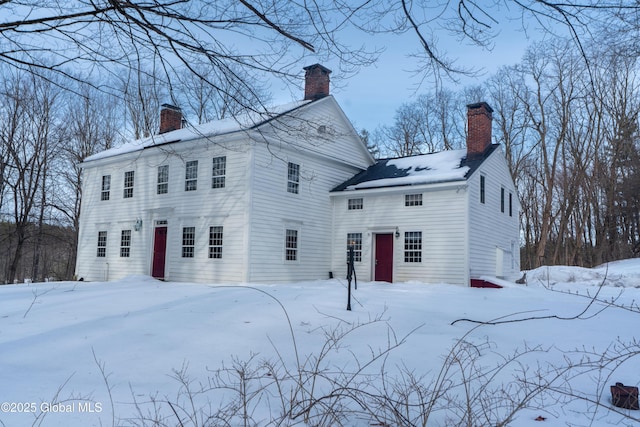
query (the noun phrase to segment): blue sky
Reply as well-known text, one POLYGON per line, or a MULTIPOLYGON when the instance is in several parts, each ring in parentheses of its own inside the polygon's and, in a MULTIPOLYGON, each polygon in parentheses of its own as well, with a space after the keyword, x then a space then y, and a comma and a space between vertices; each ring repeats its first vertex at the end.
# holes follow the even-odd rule
MULTIPOLYGON (((401 36, 388 35, 372 37, 368 40, 371 44, 385 49, 376 64, 362 69, 355 75, 346 80, 341 80, 335 69, 331 78, 340 80, 337 87, 332 85, 331 91, 358 130, 365 128, 371 132, 381 125, 392 125, 396 109, 403 103, 410 101, 422 93, 432 92, 435 87, 432 80, 424 80, 420 85, 420 79, 415 76, 413 71, 417 66, 417 60, 408 56, 418 48, 418 41, 412 33, 401 36)), ((541 33, 530 33, 526 35, 516 24, 500 25, 500 31, 491 50, 465 45, 443 34, 438 49, 447 51, 449 57, 456 59, 456 65, 484 70, 481 74, 473 78, 462 77, 459 83, 446 83, 451 89, 456 90, 468 85, 480 84, 501 66, 516 64, 520 61, 526 49, 533 41, 527 37, 541 38, 541 33)), ((281 100, 278 95, 273 95, 277 102, 287 102, 291 100, 287 90, 286 99, 281 100)), ((307 65, 314 63, 314 59, 309 58, 307 65)), ((322 64, 332 69, 331 64, 322 64)), ((277 86, 271 89, 277 92, 277 86)))
MULTIPOLYGON (((410 101, 420 94, 433 91, 435 87, 432 80, 425 80, 421 83, 411 70, 416 68, 416 61, 408 56, 415 46, 405 42, 407 38, 414 42, 410 37, 405 36, 392 42, 381 56, 377 64, 363 69, 356 75, 342 83, 344 87, 334 89, 332 93, 337 99, 347 115, 358 129, 365 128, 372 131, 381 124, 392 125, 395 111, 402 103, 410 101)), ((479 47, 463 46, 450 41, 449 55, 458 59, 456 64, 484 70, 479 76, 473 78, 461 77, 459 83, 446 83, 451 89, 456 90, 468 85, 479 84, 503 65, 512 65, 519 62, 530 42, 522 33, 514 31, 509 34, 502 33, 495 41, 495 45, 491 51, 479 47)))

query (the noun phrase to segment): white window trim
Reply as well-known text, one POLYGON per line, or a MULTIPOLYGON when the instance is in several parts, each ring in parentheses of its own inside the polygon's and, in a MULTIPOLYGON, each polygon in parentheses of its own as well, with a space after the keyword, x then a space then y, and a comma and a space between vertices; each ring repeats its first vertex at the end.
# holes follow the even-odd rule
POLYGON ((156 174, 156 195, 161 195, 170 193, 169 192, 169 175, 170 171, 169 170, 170 168, 168 164, 164 164, 166 165, 161 165, 157 167, 156 174), (160 169, 162 168, 166 168, 167 173, 166 174, 166 181, 160 181, 160 169), (160 185, 165 185, 166 187, 166 191, 161 193, 159 190, 160 189, 160 185))
POLYGON ((197 231, 197 227, 190 225, 183 225, 180 230, 180 260, 192 259, 196 259, 197 238, 198 234, 197 231), (193 228, 194 233, 193 234, 193 245, 184 245, 185 229, 187 228, 193 228), (183 250, 186 248, 193 248, 193 256, 184 256, 185 251, 183 250))
POLYGON ((130 258, 131 256, 132 237, 133 235, 131 229, 125 229, 121 230, 120 239, 120 258, 130 258), (128 231, 128 240, 125 240, 125 236, 127 236, 128 231), (126 252, 126 256, 122 254, 126 252))
POLYGON ((198 177, 199 161, 197 160, 190 160, 185 163, 185 169, 184 191, 187 192, 193 191, 197 191, 198 185, 198 177), (188 164, 195 162, 195 178, 189 178, 188 175, 188 164), (194 188, 188 188, 189 186, 188 184, 192 182, 196 183, 195 184, 194 188))
POLYGON ((416 207, 423 206, 423 200, 424 198, 423 193, 409 193, 404 195, 404 206, 407 207, 416 207))
POLYGON ((283 245, 284 249, 283 254, 283 259, 284 263, 289 264, 299 264, 301 255, 301 230, 299 226, 285 225, 283 231, 283 245), (295 247, 296 255, 296 260, 291 260, 287 259, 287 252, 289 249, 287 245, 288 243, 288 238, 287 233, 289 230, 296 231, 296 249, 295 247))
POLYGON ((357 245, 354 246, 354 262, 357 263, 362 263, 363 247, 364 237, 364 233, 360 232, 348 232, 347 235, 347 245, 346 249, 347 253, 347 261, 348 259, 348 253, 350 245, 349 235, 359 235, 360 239, 360 244, 358 249, 357 245))
POLYGON ((96 253, 96 258, 106 258, 107 256, 108 238, 108 234, 109 234, 107 230, 99 230, 98 233, 98 237, 96 253), (104 244, 101 244, 101 236, 104 232, 104 244), (101 251, 99 250, 103 248, 103 255, 99 255, 101 251))
POLYGON ((296 196, 300 195, 300 186, 302 166, 301 162, 288 161, 286 168, 286 188, 287 194, 291 194, 296 196), (291 181, 289 178, 289 168, 291 164, 297 166, 297 181, 291 181), (296 192, 290 191, 290 184, 295 184, 296 192))
POLYGON ((353 197, 347 199, 347 211, 357 211, 364 210, 364 198, 362 197, 353 197), (354 200, 354 206, 357 206, 355 207, 350 207, 353 206, 349 203, 354 200), (361 202, 359 204, 355 204, 356 200, 361 202))
POLYGON ((210 225, 208 228, 207 254, 208 260, 222 260, 224 256, 224 247, 225 243, 224 226, 222 225, 210 225), (219 245, 211 245, 211 233, 213 228, 220 228, 221 237, 219 245), (212 248, 220 248, 220 257, 211 257, 212 252, 212 248))
POLYGON ((129 198, 133 198, 134 194, 135 180, 135 170, 130 170, 132 171, 125 171, 124 173, 123 188, 123 198, 127 199, 129 198), (127 177, 130 173, 131 179, 130 184, 128 187, 127 177), (129 189, 130 191, 130 195, 127 195, 128 191, 129 189))
POLYGON ((409 231, 405 231, 404 235, 403 248, 403 260, 405 264, 412 265, 420 264, 423 262, 423 258, 424 252, 423 254, 424 243, 423 239, 424 233, 420 230, 413 230, 409 231), (410 233, 419 233, 420 240, 419 241, 419 249, 413 248, 407 248, 407 235, 410 233), (411 257, 414 258, 416 253, 419 253, 420 261, 407 261, 407 254, 409 253, 415 254, 411 257))

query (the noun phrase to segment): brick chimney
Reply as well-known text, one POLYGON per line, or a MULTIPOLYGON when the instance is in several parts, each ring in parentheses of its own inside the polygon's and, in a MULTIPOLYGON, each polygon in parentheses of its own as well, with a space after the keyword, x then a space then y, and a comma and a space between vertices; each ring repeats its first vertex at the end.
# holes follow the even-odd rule
POLYGON ((483 154, 487 148, 491 145, 492 133, 492 115, 493 109, 484 101, 479 103, 471 104, 467 105, 467 116, 468 120, 467 139, 467 156, 471 157, 483 154))
POLYGON ((304 100, 315 100, 329 95, 330 80, 329 75, 332 71, 319 64, 315 64, 310 66, 304 67, 305 73, 305 95, 304 100))
POLYGON ((182 120, 183 116, 180 108, 170 104, 162 104, 160 114, 160 127, 159 132, 160 134, 183 128, 182 127, 182 120))

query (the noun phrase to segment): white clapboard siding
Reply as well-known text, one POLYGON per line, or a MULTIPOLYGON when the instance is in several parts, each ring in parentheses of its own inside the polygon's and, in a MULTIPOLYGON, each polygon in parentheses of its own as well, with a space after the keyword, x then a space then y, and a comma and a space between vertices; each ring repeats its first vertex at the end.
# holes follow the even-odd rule
POLYGON ((327 278, 330 270, 331 236, 331 213, 329 195, 330 190, 356 173, 358 169, 338 164, 334 161, 325 159, 319 156, 309 156, 299 150, 277 148, 266 145, 256 145, 252 181, 249 277, 250 281, 291 281, 327 278), (286 261, 285 256, 285 235, 286 229, 298 230, 298 256, 296 261, 286 261), (289 162, 300 165, 299 194, 294 194, 287 192, 287 168, 289 162))
MULTIPOLYGON (((132 274, 151 274, 155 226, 160 222, 167 227, 165 279, 177 281, 219 282, 266 281, 283 282, 328 277, 331 261, 331 212, 329 194, 331 189, 374 162, 371 156, 333 97, 327 97, 296 108, 289 117, 278 117, 255 128, 212 137, 171 142, 172 132, 162 135, 162 145, 122 150, 118 154, 106 153, 84 163, 83 192, 77 274, 87 280, 113 280, 132 274), (223 155, 227 157, 225 189, 211 189, 212 158, 223 155), (288 227, 299 231, 298 261, 284 262, 284 234, 288 227), (223 226, 223 247, 221 260, 208 258, 209 230, 212 226, 223 226), (293 195, 287 192, 287 161, 301 165, 300 194, 293 195), (184 227, 195 227, 196 235, 193 258, 182 257, 182 235, 184 227), (122 230, 133 229, 138 219, 143 225, 140 231, 132 231, 130 258, 120 257, 120 234, 122 230), (186 162, 198 160, 197 190, 185 191, 186 162), (157 172, 160 165, 169 165, 168 194, 157 194, 157 172), (125 171, 135 170, 134 196, 123 200, 125 171), (100 201, 101 176, 111 174, 110 200, 100 201), (97 256, 98 231, 108 231, 106 257, 97 256)), ((176 138, 189 132, 175 131, 176 138)))
POLYGON ((84 197, 82 206, 80 240, 77 275, 88 280, 116 279, 132 274, 150 274, 154 233, 156 221, 166 221, 168 232, 165 278, 170 279, 208 281, 214 278, 221 281, 241 281, 243 274, 247 184, 246 175, 249 149, 243 140, 232 147, 220 147, 213 142, 195 143, 170 150, 155 148, 144 152, 127 154, 117 164, 111 160, 84 165, 84 197), (208 231, 210 226, 223 226, 223 259, 208 259, 208 231), (211 189, 212 158, 223 155, 227 157, 225 188, 211 189), (195 226, 197 237, 195 258, 182 258, 182 227, 195 226), (137 219, 142 220, 143 226, 140 231, 132 231, 131 254, 129 258, 120 257, 120 234, 122 229, 133 229, 137 219), (196 191, 185 191, 185 163, 191 160, 198 160, 198 181, 196 191), (169 186, 167 194, 157 194, 157 168, 162 165, 169 165, 169 186), (124 173, 128 170, 135 170, 133 198, 123 199, 124 173), (98 231, 108 231, 107 254, 105 258, 96 258, 98 231), (111 188, 109 201, 100 201, 102 175, 111 174, 111 188), (99 163, 108 163, 103 168, 99 163))
POLYGON ((269 122, 267 126, 261 126, 261 132, 272 138, 270 142, 274 147, 287 146, 292 149, 322 156, 323 158, 336 160, 340 163, 364 169, 373 163, 373 158, 359 138, 356 132, 332 95, 304 105, 288 115, 269 122), (284 140, 284 144, 277 143, 284 140))
POLYGON ((347 233, 362 233, 363 239, 362 261, 356 264, 356 272, 360 280, 373 280, 374 240, 376 233, 399 233, 399 237, 394 237, 394 250, 393 281, 418 280, 424 282, 464 283, 466 275, 464 270, 466 254, 466 213, 465 183, 461 182, 453 186, 433 188, 428 186, 401 187, 333 193, 334 224, 332 267, 335 275, 343 278, 346 274, 347 233), (404 262, 404 232, 422 231, 422 262, 417 263, 404 262), (404 195, 423 193, 423 206, 405 206, 404 195), (363 198, 363 210, 347 210, 348 198, 363 198))
POLYGON ((502 270, 502 275, 506 277, 513 277, 519 274, 520 263, 519 244, 517 240, 519 235, 519 213, 520 207, 516 191, 505 160, 501 150, 496 150, 482 164, 469 179, 469 224, 470 274, 473 279, 484 275, 495 276, 497 271, 502 270), (485 204, 480 203, 480 179, 481 175, 485 176, 485 204), (495 255, 498 249, 504 252, 502 268, 496 268, 496 261, 500 259, 495 255), (501 213, 501 188, 505 188, 505 211, 501 213), (509 216, 509 203, 508 196, 512 193, 512 212, 509 216))

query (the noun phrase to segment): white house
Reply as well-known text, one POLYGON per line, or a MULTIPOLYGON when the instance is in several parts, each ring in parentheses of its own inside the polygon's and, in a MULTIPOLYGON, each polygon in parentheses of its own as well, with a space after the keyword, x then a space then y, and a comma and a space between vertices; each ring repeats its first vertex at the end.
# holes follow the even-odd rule
POLYGON ((161 114, 161 134, 87 157, 83 163, 83 190, 76 275, 87 280, 110 280, 133 274, 143 274, 174 281, 221 282, 293 281, 328 277, 331 260, 331 189, 375 162, 334 98, 329 95, 329 70, 319 65, 306 68, 305 100, 279 107, 272 115, 252 114, 189 128, 181 128, 182 114, 166 105, 161 114))
POLYGON ((183 127, 181 111, 173 106, 162 106, 160 134, 88 157, 83 163, 83 189, 76 275, 86 280, 114 280, 132 274, 150 275, 164 280, 204 282, 286 282, 324 278, 331 274, 344 275, 347 243, 357 246, 357 271, 359 279, 445 281, 463 284, 483 275, 511 276, 518 271, 518 202, 504 157, 498 146, 490 145, 491 110, 485 103, 469 109, 487 119, 478 123, 486 127, 480 145, 470 112, 470 151, 454 151, 402 159, 374 161, 334 98, 329 95, 329 70, 318 64, 305 68, 305 99, 276 108, 270 115, 254 113, 193 127, 183 127))
POLYGON ((482 276, 513 277, 519 273, 519 205, 516 191, 507 163, 499 145, 491 145, 492 109, 485 103, 468 105, 468 129, 467 148, 423 155, 380 161, 333 189, 331 193, 334 223, 332 239, 333 243, 332 269, 339 276, 346 274, 345 258, 348 245, 354 247, 355 269, 358 278, 363 280, 444 282, 448 283, 482 285, 482 276))

